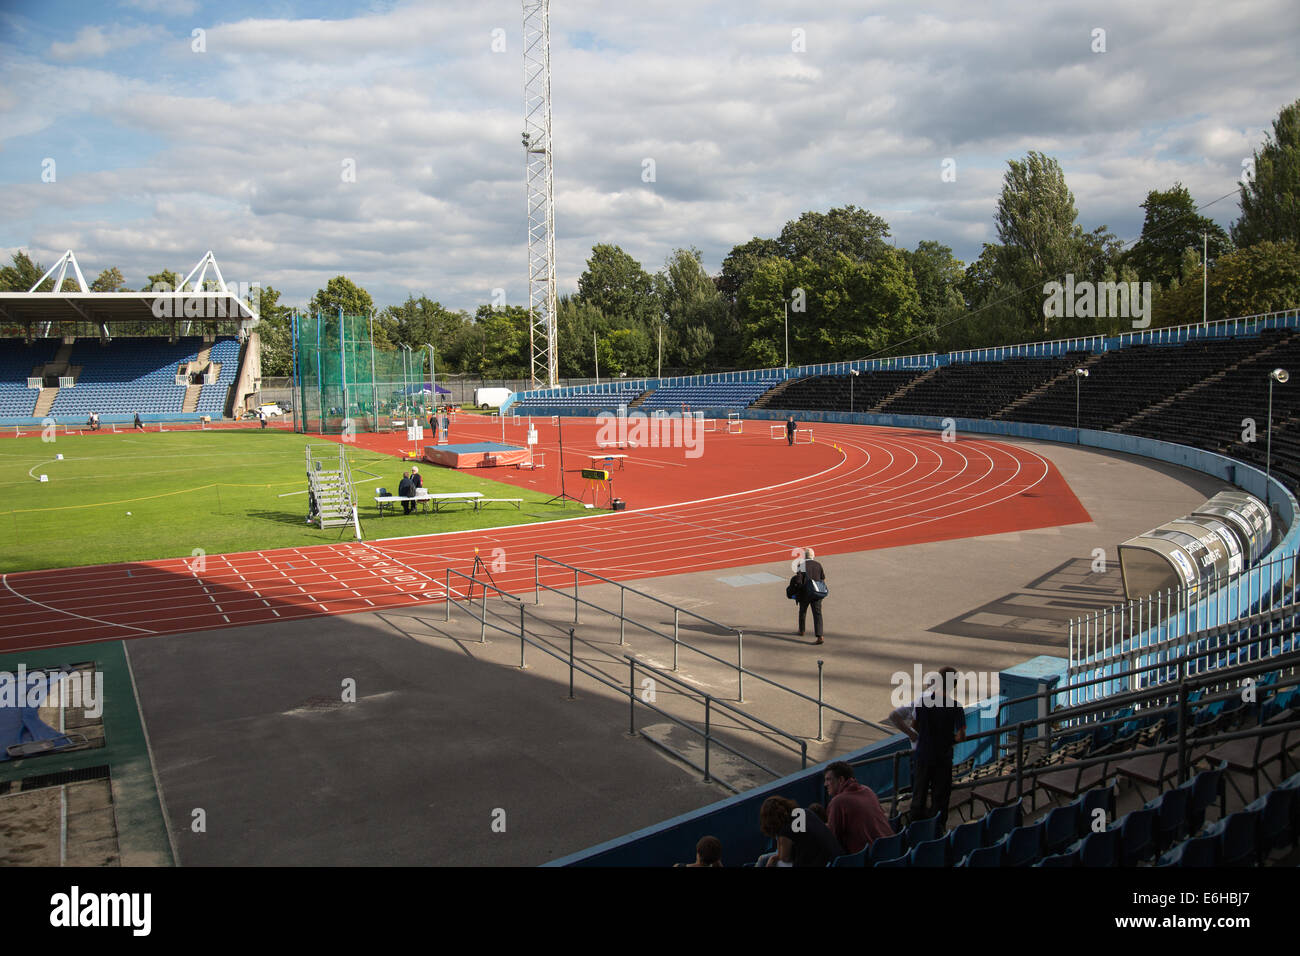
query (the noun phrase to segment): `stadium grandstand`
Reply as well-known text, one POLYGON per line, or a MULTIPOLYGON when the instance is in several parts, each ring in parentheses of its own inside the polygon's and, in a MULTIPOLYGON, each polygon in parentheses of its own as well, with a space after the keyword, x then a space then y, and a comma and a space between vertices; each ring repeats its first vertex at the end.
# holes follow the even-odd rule
POLYGON ((215 421, 237 417, 254 406, 260 386, 260 354, 256 331, 257 316, 247 299, 249 290, 229 288, 210 250, 176 287, 136 292, 98 292, 89 290, 74 253, 70 249, 26 292, 0 292, 0 426, 38 426, 47 421, 70 427, 82 424, 93 412, 106 424, 132 422, 136 413, 146 423, 215 421), (53 278, 52 291, 35 291, 48 279, 53 278))

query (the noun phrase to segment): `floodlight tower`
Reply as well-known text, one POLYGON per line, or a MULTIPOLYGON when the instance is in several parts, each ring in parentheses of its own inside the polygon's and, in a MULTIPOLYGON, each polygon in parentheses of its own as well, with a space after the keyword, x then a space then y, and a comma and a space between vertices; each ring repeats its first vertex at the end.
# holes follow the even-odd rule
POLYGON ((558 377, 556 288, 549 40, 549 0, 523 0, 524 114, 523 144, 526 156, 526 180, 528 227, 529 307, 532 388, 556 387, 558 377))

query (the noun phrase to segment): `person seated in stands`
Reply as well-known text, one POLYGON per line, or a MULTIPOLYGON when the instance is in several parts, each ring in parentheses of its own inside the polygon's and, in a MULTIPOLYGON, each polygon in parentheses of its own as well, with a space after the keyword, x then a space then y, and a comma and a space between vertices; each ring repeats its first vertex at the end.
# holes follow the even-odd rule
POLYGON ((818 802, 814 802, 808 806, 808 810, 818 816, 824 824, 828 822, 828 815, 826 807, 822 804, 818 802))
POLYGON ((711 867, 721 868, 722 847, 720 841, 714 836, 704 836, 697 842, 695 862, 688 864, 675 864, 675 867, 695 868, 700 867, 711 867))
POLYGON ((139 430, 145 430, 138 410, 134 415, 134 429, 139 430))
POLYGON ((827 826, 848 854, 859 853, 876 839, 893 835, 893 830, 875 793, 858 782, 850 765, 844 761, 838 761, 828 766, 824 773, 824 782, 831 799, 828 809, 827 826))
POLYGON ((825 867, 845 852, 829 829, 813 812, 799 808, 794 800, 773 795, 765 800, 760 810, 760 829, 767 836, 776 840, 777 851, 766 858, 765 866, 825 867))
POLYGON ((405 471, 399 485, 398 494, 402 499, 402 506, 405 514, 410 514, 415 508, 415 504, 408 499, 415 497, 415 488, 412 482, 410 472, 405 471))

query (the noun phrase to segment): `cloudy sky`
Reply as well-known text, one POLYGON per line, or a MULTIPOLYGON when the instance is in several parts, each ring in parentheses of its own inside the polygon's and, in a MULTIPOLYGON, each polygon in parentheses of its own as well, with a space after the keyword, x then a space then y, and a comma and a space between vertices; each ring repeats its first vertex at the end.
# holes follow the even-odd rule
MULTIPOLYGON (((652 4, 554 0, 550 8, 559 292, 573 292, 593 243, 618 243, 654 273, 675 246, 697 246, 712 272, 735 243, 775 234, 799 212, 855 203, 886 218, 900 247, 936 238, 969 262, 994 235, 993 216, 1006 162, 1036 148, 1060 159, 1086 229, 1105 224, 1126 240, 1138 236, 1146 192, 1182 181, 1200 204, 1228 194, 1280 109, 1300 96, 1300 7, 1292 0, 1124 0, 1112 3, 940 3, 659 0, 652 4)), ((303 303, 332 275, 344 273, 370 290, 379 307, 419 293, 471 311, 502 287, 510 304, 526 304, 521 8, 517 0, 356 2, 148 0, 72 3, 55 0, 0 0, 0 253, 24 249, 47 266, 72 247, 89 278, 115 264, 134 288, 163 267, 184 273, 211 248, 228 279, 275 285, 288 305, 303 303)), ((1235 194, 1205 210, 1225 227, 1238 215, 1235 194)))

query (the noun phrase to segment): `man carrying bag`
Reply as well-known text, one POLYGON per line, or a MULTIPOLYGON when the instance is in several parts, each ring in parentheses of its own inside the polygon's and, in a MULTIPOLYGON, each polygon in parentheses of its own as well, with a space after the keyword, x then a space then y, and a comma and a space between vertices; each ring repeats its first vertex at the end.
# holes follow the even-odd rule
POLYGON ((821 564, 814 559, 814 550, 806 547, 803 558, 798 563, 799 569, 791 579, 786 589, 787 597, 799 603, 799 623, 798 636, 804 636, 807 611, 812 608, 814 629, 817 645, 823 644, 823 622, 821 603, 828 593, 824 570, 821 564))

